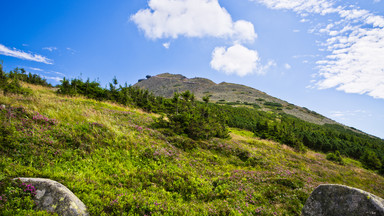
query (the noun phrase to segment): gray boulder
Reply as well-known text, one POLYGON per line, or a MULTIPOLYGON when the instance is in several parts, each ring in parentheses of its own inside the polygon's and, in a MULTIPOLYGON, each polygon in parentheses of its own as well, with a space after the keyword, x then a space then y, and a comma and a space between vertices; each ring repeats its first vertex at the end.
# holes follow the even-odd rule
POLYGON ((69 216, 89 216, 86 207, 83 202, 76 197, 68 188, 61 184, 55 181, 47 179, 39 178, 19 178, 23 183, 28 184, 34 186, 36 190, 36 194, 34 198, 37 204, 37 207, 42 210, 48 210, 46 211, 57 213, 58 215, 69 216))
POLYGON ((346 186, 340 185, 336 185, 329 184, 318 186, 312 193, 306 202, 302 210, 302 216, 362 216, 367 215, 384 216, 384 200, 381 198, 362 190, 346 186))

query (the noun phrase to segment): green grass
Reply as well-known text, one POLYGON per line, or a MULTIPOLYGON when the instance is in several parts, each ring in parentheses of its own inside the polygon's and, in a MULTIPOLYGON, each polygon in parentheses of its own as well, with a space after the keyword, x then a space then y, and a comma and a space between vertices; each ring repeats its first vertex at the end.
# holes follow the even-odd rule
MULTIPOLYGON (((0 96, 0 103, 7 106, 6 110, 0 110, 0 121, 3 132, 0 153, 1 182, 6 178, 25 177, 34 177, 49 178, 64 184, 80 198, 88 208, 91 215, 299 215, 305 201, 314 188, 323 183, 337 183, 359 188, 383 197, 384 193, 383 177, 362 168, 360 162, 344 157, 345 166, 328 161, 324 154, 311 151, 301 155, 287 146, 266 140, 261 140, 248 131, 231 128, 231 139, 212 139, 208 141, 195 141, 182 136, 169 135, 152 127, 156 115, 132 108, 78 97, 68 97, 58 96, 49 88, 27 85, 35 92, 30 96, 0 96)), ((28 214, 32 211, 30 206, 20 207, 18 198, 6 201, 13 208, 8 208, 9 215, 28 214)), ((5 212, 4 203, 0 203, 0 214, 5 212)))

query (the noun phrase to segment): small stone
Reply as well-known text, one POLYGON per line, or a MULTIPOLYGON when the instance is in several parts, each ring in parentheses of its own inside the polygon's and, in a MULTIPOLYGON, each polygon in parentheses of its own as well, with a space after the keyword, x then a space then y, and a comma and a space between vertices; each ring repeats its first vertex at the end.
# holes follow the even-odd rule
POLYGON ((384 216, 384 200, 381 198, 362 190, 342 185, 334 185, 331 184, 327 185, 320 185, 315 189, 307 200, 302 210, 302 216, 341 216, 339 215, 358 216, 367 215, 384 216))

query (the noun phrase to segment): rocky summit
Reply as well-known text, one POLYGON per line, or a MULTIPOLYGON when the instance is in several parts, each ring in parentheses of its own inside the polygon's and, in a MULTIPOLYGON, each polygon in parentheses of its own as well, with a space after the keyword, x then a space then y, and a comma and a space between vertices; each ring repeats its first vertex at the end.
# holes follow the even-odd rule
POLYGON ((219 104, 223 104, 239 106, 245 106, 256 107, 264 111, 283 112, 292 115, 305 121, 317 124, 336 124, 336 122, 319 114, 304 107, 297 106, 288 102, 272 96, 264 92, 244 85, 224 82, 217 84, 209 79, 197 77, 193 78, 188 78, 180 74, 174 74, 165 73, 154 76, 149 76, 145 79, 140 79, 139 82, 134 85, 140 88, 147 89, 152 92, 157 96, 172 97, 175 92, 183 92, 189 90, 200 100, 205 96, 210 96, 210 101, 219 104))

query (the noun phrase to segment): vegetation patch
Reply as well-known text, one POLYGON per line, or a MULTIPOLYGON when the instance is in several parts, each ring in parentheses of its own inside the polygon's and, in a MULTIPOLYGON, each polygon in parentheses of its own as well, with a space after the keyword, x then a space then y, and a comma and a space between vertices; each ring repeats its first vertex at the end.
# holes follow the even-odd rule
POLYGON ((327 154, 326 157, 327 160, 333 161, 342 165, 344 165, 345 164, 341 156, 339 151, 334 152, 336 153, 332 153, 332 152, 327 154))
POLYGON ((283 107, 283 105, 279 103, 271 102, 265 102, 264 105, 267 106, 275 107, 279 108, 283 107))
MULTIPOLYGON (((361 164, 375 170, 380 168, 378 161, 382 160, 381 141, 334 125, 314 125, 291 116, 244 107, 209 104, 209 98, 202 102, 194 101, 191 93, 183 93, 171 99, 156 97, 147 91, 127 86, 118 86, 117 80, 112 82, 109 89, 104 89, 94 82, 77 80, 73 81, 64 80, 57 93, 49 87, 28 85, 35 92, 29 96, 12 94, 0 96, 0 118, 0 197, 0 215, 43 215, 48 213, 35 211, 32 193, 10 179, 18 177, 33 177, 48 178, 62 183, 84 202, 91 215, 300 215, 303 205, 314 188, 323 183, 342 184, 363 189, 379 196, 384 197, 384 178, 373 171, 361 168, 361 164), (343 155, 344 167, 329 161, 323 153, 338 150, 343 155), (204 130, 210 130, 207 136, 204 130), (365 151, 367 156, 361 157, 365 151)), ((20 80, 21 87, 28 86, 20 80)))

